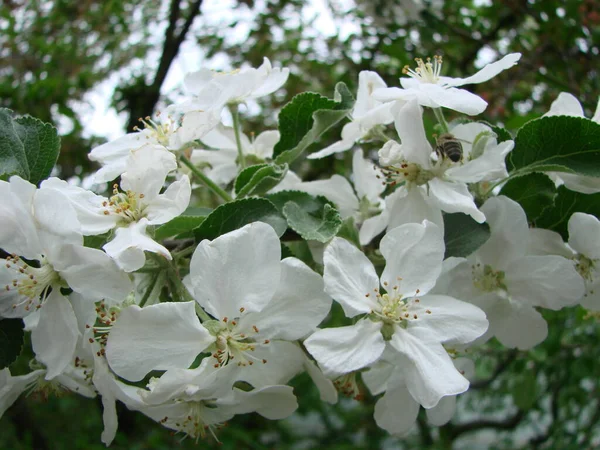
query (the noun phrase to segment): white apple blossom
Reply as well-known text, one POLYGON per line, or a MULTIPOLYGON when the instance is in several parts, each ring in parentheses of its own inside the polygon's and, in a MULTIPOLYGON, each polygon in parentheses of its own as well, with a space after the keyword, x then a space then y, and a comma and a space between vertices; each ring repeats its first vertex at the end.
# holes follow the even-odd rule
POLYGON ((108 182, 115 179, 127 170, 127 162, 133 151, 142 152, 148 149, 159 149, 165 152, 175 152, 184 150, 196 140, 201 138, 217 126, 220 122, 220 115, 214 111, 189 111, 178 120, 170 116, 164 119, 159 115, 156 122, 149 117, 140 120, 145 127, 92 149, 88 156, 90 160, 99 162, 102 166, 95 174, 94 179, 96 183, 108 182))
POLYGON ((386 292, 380 291, 380 283, 373 266, 366 256, 348 242, 340 238, 334 238, 325 251, 325 291, 341 304, 347 317, 365 314, 363 318, 351 326, 318 330, 305 341, 305 346, 327 375, 338 375, 362 369, 380 360, 385 350, 396 352, 398 358, 406 362, 401 365, 409 392, 419 403, 428 408, 435 406, 443 396, 464 392, 468 387, 468 382, 454 367, 451 359, 442 344, 448 342, 468 343, 485 333, 488 325, 484 314, 480 309, 451 297, 440 295, 427 295, 441 271, 444 248, 442 231, 434 224, 426 221, 421 224, 406 224, 389 231, 381 241, 380 250, 387 263, 381 278, 381 285, 386 292))
POLYGON ((531 236, 526 216, 520 205, 504 196, 490 198, 482 207, 491 229, 491 238, 467 259, 450 259, 446 262, 448 269, 449 285, 442 287, 441 292, 448 292, 480 307, 486 312, 490 325, 486 338, 495 336, 504 346, 528 349, 542 342, 547 337, 547 324, 535 307, 541 307, 555 310, 574 305, 584 295, 584 283, 570 261, 561 256, 540 256, 530 254, 531 236))
MULTIPOLYGON (((228 185, 236 176, 240 169, 239 155, 235 135, 233 128, 220 125, 201 139, 203 144, 211 148, 211 150, 196 149, 192 151, 190 159, 193 164, 202 167, 207 166, 206 175, 214 182, 221 185, 228 185)), ((247 161, 252 164, 262 163, 272 158, 274 147, 280 138, 279 132, 274 129, 260 133, 252 142, 245 134, 240 133, 242 153, 247 161)))
POLYGON ((187 368, 202 351, 211 351, 215 370, 230 364, 239 368, 238 378, 257 386, 285 382, 301 370, 304 362, 302 351, 291 342, 309 335, 328 313, 332 301, 323 291, 323 280, 298 259, 287 258, 280 262, 280 243, 274 230, 267 224, 257 222, 221 236, 212 241, 202 241, 192 256, 189 281, 193 289, 192 293, 199 305, 214 318, 201 324, 195 314, 193 303, 160 304, 140 309, 134 306, 122 311, 108 338, 107 357, 112 369, 119 375, 136 382, 152 369, 187 368))
POLYGON ((47 192, 16 176, 8 182, 0 181, 1 210, 0 221, 0 247, 12 255, 0 260, 0 317, 24 317, 35 312, 39 314, 32 332, 32 345, 39 361, 45 364, 48 370, 46 377, 51 379, 59 375, 71 360, 80 334, 75 314, 70 299, 61 293, 61 288, 70 288, 83 297, 82 301, 90 303, 104 298, 121 301, 133 288, 128 278, 103 251, 83 246, 83 237, 73 229, 79 226, 75 214, 66 198, 59 194, 47 192), (60 235, 52 231, 63 231, 60 235))
POLYGON ((150 237, 145 229, 149 226, 164 224, 182 213, 190 203, 191 189, 189 178, 185 175, 173 183, 162 193, 160 192, 169 173, 177 169, 177 164, 172 154, 156 148, 132 152, 128 159, 126 172, 121 175, 120 193, 116 184, 111 198, 106 198, 55 178, 48 179, 42 183, 41 190, 60 193, 68 198, 77 215, 77 220, 81 225, 81 230, 84 235, 96 235, 115 229, 113 238, 103 247, 107 254, 115 260, 119 267, 128 272, 134 271, 142 267, 145 261, 144 251, 158 253, 168 259, 172 259, 168 250, 150 237))
MULTIPOLYGON (((478 222, 483 222, 485 217, 475 204, 473 196, 469 190, 468 183, 474 183, 504 175, 506 171, 504 161, 506 154, 511 151, 514 145, 514 141, 507 141, 497 144, 493 137, 480 138, 478 145, 464 144, 461 160, 455 162, 435 152, 426 137, 422 119, 422 110, 414 99, 403 105, 394 107, 395 125, 402 144, 389 140, 379 152, 380 163, 384 168, 389 181, 394 184, 403 182, 402 191, 421 187, 420 195, 397 194, 406 201, 395 202, 404 209, 407 201, 416 202, 410 207, 416 211, 415 216, 430 219, 437 223, 438 219, 432 209, 432 205, 443 211, 450 213, 462 212, 469 215, 478 222), (425 195, 429 197, 428 201, 424 201, 425 195)), ((489 133, 485 126, 476 124, 458 125, 452 129, 462 140, 462 136, 476 138, 482 133, 489 133)), ((402 215, 402 209, 397 215, 402 215)))
POLYGON ((141 391, 141 395, 146 405, 138 410, 168 428, 184 433, 194 439, 204 438, 208 432, 215 437, 215 432, 235 415, 256 412, 264 417, 273 420, 285 418, 295 411, 298 405, 291 387, 279 385, 264 386, 246 392, 232 386, 235 379, 230 377, 234 372, 234 366, 225 367, 217 371, 207 371, 210 361, 206 360, 196 369, 173 369, 166 372, 162 377, 151 379, 147 391, 141 391))
POLYGON ((352 121, 344 126, 341 132, 341 140, 317 152, 312 153, 308 155, 308 159, 317 159, 348 150, 352 148, 356 142, 367 137, 373 128, 379 125, 386 125, 392 122, 393 118, 390 110, 392 103, 383 103, 373 98, 372 94, 376 89, 380 89, 388 87, 377 73, 370 71, 361 71, 359 74, 359 84, 356 102, 350 115, 352 121))
POLYGON ((570 217, 568 224, 569 239, 568 244, 564 243, 560 235, 554 231, 542 229, 532 229, 530 249, 533 253, 543 255, 559 255, 571 260, 576 270, 581 276, 585 285, 585 292, 579 303, 585 308, 594 311, 600 311, 600 221, 593 215, 577 212, 570 217))
POLYGON ((186 112, 192 110, 214 110, 218 112, 227 105, 237 105, 246 101, 268 95, 276 91, 286 82, 289 75, 289 69, 273 68, 269 60, 265 57, 262 65, 258 68, 246 68, 235 70, 231 72, 218 72, 207 69, 189 73, 184 77, 184 85, 187 92, 192 96, 191 100, 177 105, 173 105, 170 109, 177 112, 186 112))
MULTIPOLYGON (((385 394, 375 403, 374 418, 379 426, 394 435, 403 435, 410 431, 416 422, 420 406, 407 389, 401 366, 405 361, 390 352, 385 352, 385 356, 390 356, 390 362, 383 359, 368 370, 362 373, 362 378, 372 395, 385 394)), ((437 405, 426 410, 428 420, 432 425, 441 426, 450 421, 455 412, 456 400, 456 395, 449 395, 442 398, 437 405)), ((469 380, 474 377, 474 363, 468 358, 456 358, 453 362, 457 370, 469 380)))
MULTIPOLYGON (((596 177, 560 172, 548 172, 547 174, 554 180, 557 185, 564 184, 568 189, 586 194, 596 193, 600 192, 600 177, 596 177)), ((578 117, 584 118, 584 111, 579 101, 571 94, 565 92, 561 92, 551 105, 549 110, 543 117, 554 116, 561 116, 559 115, 578 117)), ((600 124, 600 98, 595 112, 591 120, 600 124)))
POLYGON ((425 61, 420 58, 416 58, 417 68, 413 70, 406 66, 402 72, 410 78, 400 78, 401 88, 386 88, 376 90, 373 94, 374 98, 381 101, 410 100, 415 98, 419 105, 434 108, 443 107, 470 115, 480 114, 487 107, 487 103, 480 97, 466 90, 456 88, 469 84, 477 84, 487 81, 503 71, 515 65, 521 57, 521 53, 513 53, 505 56, 500 60, 485 66, 475 74, 466 78, 454 78, 441 76, 442 56, 435 56, 432 62, 429 58, 425 61))

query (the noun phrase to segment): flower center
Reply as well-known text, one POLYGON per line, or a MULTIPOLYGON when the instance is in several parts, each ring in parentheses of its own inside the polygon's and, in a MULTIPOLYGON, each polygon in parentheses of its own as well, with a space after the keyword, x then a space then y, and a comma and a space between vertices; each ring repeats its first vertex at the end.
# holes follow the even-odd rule
POLYGON ((355 372, 350 372, 352 373, 342 375, 334 380, 333 383, 337 390, 344 395, 352 398, 359 401, 363 399, 364 396, 357 382, 355 372))
POLYGON ((380 167, 386 179, 386 182, 392 186, 402 182, 411 183, 417 185, 422 185, 426 184, 436 176, 433 172, 423 169, 420 165, 404 161, 400 163, 385 167, 380 167))
POLYGON ((407 64, 402 71, 404 74, 416 79, 423 83, 438 84, 442 65, 442 57, 438 55, 435 55, 432 63, 431 58, 427 58, 425 62, 420 58, 414 58, 418 66, 413 70, 407 64))
POLYGON ((55 271, 50 263, 42 256, 39 268, 33 267, 24 261, 18 256, 13 254, 7 257, 5 261, 6 268, 13 271, 15 278, 13 278, 11 284, 7 284, 4 288, 7 292, 15 291, 19 294, 19 299, 18 303, 13 304, 12 308, 22 307, 29 312, 32 306, 36 309, 40 308, 41 304, 48 293, 48 289, 54 284, 62 281, 60 275, 55 271))
MULTIPOLYGON (((154 139, 161 145, 168 148, 169 144, 169 139, 171 135, 176 127, 176 124, 170 117, 162 123, 158 123, 152 120, 150 116, 138 119, 143 125, 145 130, 149 130, 149 134, 148 139, 154 139)), ((134 127, 134 131, 141 131, 140 127, 134 127)), ((157 116, 161 115, 157 112, 157 116)))
POLYGON ((485 292, 492 292, 498 290, 507 291, 507 287, 504 281, 505 275, 504 271, 495 270, 489 265, 483 265, 479 263, 472 265, 472 275, 473 285, 478 289, 485 292))
MULTIPOLYGON (((197 441, 205 438, 208 431, 212 436, 218 442, 215 432, 227 424, 216 423, 212 424, 206 422, 205 417, 208 409, 213 409, 217 407, 212 400, 189 401, 181 400, 175 402, 185 402, 188 409, 185 415, 180 417, 170 417, 166 416, 158 422, 169 428, 174 429, 186 434, 197 441)), ((210 417, 210 410, 208 416, 210 417)))
MULTIPOLYGON (((242 367, 250 366, 257 362, 266 364, 268 360, 258 358, 251 354, 256 350, 256 348, 271 343, 268 339, 261 342, 257 341, 256 336, 259 332, 258 326, 253 325, 247 330, 241 330, 238 324, 239 318, 232 320, 225 317, 220 321, 211 321, 203 323, 206 327, 216 338, 215 343, 211 349, 212 357, 216 359, 215 368, 221 367, 233 362, 242 367)), ((243 308, 239 309, 243 312, 243 308)))
MULTIPOLYGON (((374 289, 376 300, 377 298, 377 309, 372 310, 369 316, 371 320, 383 322, 381 332, 385 340, 390 340, 395 331, 395 327, 398 326, 405 328, 412 322, 418 321, 421 314, 432 314, 431 310, 426 309, 422 306, 419 298, 413 297, 404 297, 399 291, 399 285, 394 285, 387 293, 381 294, 378 289, 374 289)), ((388 288, 387 282, 383 284, 386 289, 388 288)), ((365 297, 371 296, 369 292, 365 297)), ((398 277, 399 283, 402 279, 398 277)), ((418 295, 419 290, 415 291, 418 295)))
POLYGON ((144 217, 144 212, 147 205, 143 202, 144 194, 138 194, 132 191, 120 192, 118 184, 113 184, 113 194, 108 201, 103 201, 103 207, 106 208, 103 212, 105 216, 113 214, 119 216, 124 224, 135 222, 144 217))
POLYGON ((594 260, 589 258, 582 254, 578 254, 575 258, 575 268, 585 281, 590 283, 593 282, 595 267, 598 260, 594 260))

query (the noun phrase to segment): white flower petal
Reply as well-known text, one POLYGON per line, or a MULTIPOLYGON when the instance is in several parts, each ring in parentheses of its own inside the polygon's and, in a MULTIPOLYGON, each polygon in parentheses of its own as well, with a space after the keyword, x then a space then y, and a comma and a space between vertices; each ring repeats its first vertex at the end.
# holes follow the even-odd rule
POLYGON ((160 254, 171 261, 172 257, 167 249, 150 238, 146 233, 146 229, 148 225, 148 220, 145 217, 137 222, 132 222, 127 228, 117 228, 113 240, 104 245, 103 248, 108 255, 113 258, 119 267, 128 273, 139 269, 145 264, 145 258, 144 251, 148 251, 160 254))
POLYGON ((393 200, 391 208, 388 228, 390 230, 406 223, 422 223, 425 219, 437 225, 443 230, 444 226, 442 211, 431 196, 427 195, 426 188, 421 186, 412 186, 408 188, 401 186, 389 196, 385 199, 393 200))
POLYGON ((51 380, 61 373, 73 360, 76 346, 80 335, 76 318, 68 299, 61 294, 56 288, 45 300, 41 309, 38 325, 32 331, 31 339, 36 358, 47 367, 46 379, 51 380))
POLYGON ((517 63, 521 57, 521 53, 512 53, 505 56, 498 61, 487 65, 470 77, 464 78, 452 78, 445 84, 448 86, 460 86, 468 84, 476 84, 484 82, 494 77, 503 71, 517 64, 517 63))
POLYGON ((362 150, 356 150, 353 155, 353 168, 354 184, 358 198, 360 199, 365 197, 372 203, 378 202, 380 196, 387 186, 383 183, 384 176, 380 169, 378 169, 370 159, 364 159, 362 150))
POLYGON ((365 319, 351 326, 323 329, 317 331, 304 341, 304 345, 310 354, 315 358, 326 375, 337 375, 351 372, 367 366, 378 360, 385 348, 385 343, 380 331, 382 324, 365 319))
POLYGON ((191 259, 190 274, 196 299, 203 308, 214 317, 220 319, 225 317, 234 318, 240 316, 240 307, 247 312, 261 311, 272 299, 278 285, 281 270, 280 261, 281 251, 279 239, 271 226, 261 222, 254 222, 239 229, 223 235, 211 241, 205 240, 198 245, 191 259))
POLYGON ((548 112, 544 114, 544 117, 551 116, 564 115, 569 116, 584 117, 584 112, 582 107, 580 103, 576 98, 576 97, 569 93, 561 92, 557 98, 553 101, 550 108, 548 112))
POLYGON ((485 313, 479 308, 471 304, 443 295, 426 295, 420 298, 419 306, 424 310, 419 315, 420 321, 410 322, 409 327, 413 325, 427 329, 431 336, 443 343, 450 342, 464 344, 471 342, 485 333, 488 327, 488 323, 485 313), (425 310, 432 311, 426 314, 425 310))
POLYGON ((0 370, 0 417, 2 417, 5 412, 18 398, 21 394, 27 390, 29 386, 35 382, 38 378, 42 377, 45 371, 41 369, 40 370, 36 370, 25 375, 17 376, 12 376, 8 368, 0 370))
POLYGON ((61 248, 62 265, 55 263, 54 267, 74 291, 79 293, 87 299, 96 301, 105 298, 118 301, 123 301, 133 288, 128 276, 119 269, 108 255, 100 250, 81 246, 67 245, 61 248))
POLYGON ((378 89, 382 89, 387 87, 385 82, 375 71, 365 71, 360 71, 359 75, 358 88, 356 100, 352 113, 353 117, 362 117, 379 104, 372 96, 373 92, 378 89))
POLYGON ((347 241, 341 238, 334 238, 325 250, 324 259, 324 273, 325 291, 342 306, 347 317, 352 317, 362 313, 368 313, 376 306, 375 291, 379 286, 379 281, 373 265, 367 257, 359 250, 347 241))
MULTIPOLYGON (((339 140, 323 149, 316 152, 311 153, 307 155, 307 159, 321 159, 336 153, 340 153, 346 151, 350 149, 354 146, 355 140, 339 140)), ((346 127, 353 124, 351 123, 344 126, 346 127)))
POLYGON ((178 150, 184 145, 202 138, 220 123, 220 116, 215 110, 208 110, 204 111, 190 111, 184 114, 181 127, 177 128, 169 138, 169 146, 171 149, 178 150))
POLYGON ((433 151, 426 137, 422 117, 422 109, 416 100, 411 100, 405 104, 397 103, 392 107, 392 113, 395 118, 395 127, 401 142, 402 152, 406 161, 419 164, 423 168, 427 169, 431 167, 430 155, 433 151))
POLYGON ((576 251, 591 259, 600 259, 600 222, 595 216, 579 212, 575 212, 568 221, 569 245, 576 251))
POLYGON ((469 383, 455 368, 450 357, 442 345, 429 335, 429 330, 416 328, 405 330, 397 326, 390 343, 395 349, 407 357, 413 364, 406 363, 401 366, 406 380, 407 387, 414 399, 426 408, 431 408, 436 405, 442 397, 462 393, 468 389, 469 383))
POLYGON ((509 266, 513 261, 525 255, 529 246, 529 228, 526 216, 521 206, 514 201, 504 196, 491 197, 481 208, 491 229, 491 236, 477 251, 478 257, 483 264, 489 264, 497 270, 502 270, 509 266))
MULTIPOLYGON (((243 414, 251 412, 255 412, 270 420, 277 420, 285 418, 289 416, 297 409, 298 405, 296 398, 293 393, 293 388, 289 386, 268 386, 247 392, 234 388, 234 396, 230 403, 234 406, 232 410, 237 414, 243 414)), ((226 404, 226 400, 219 403, 226 404)))
POLYGON ((281 339, 291 341, 299 339, 314 331, 319 324, 327 315, 331 306, 331 299, 324 291, 324 284, 322 278, 301 261, 295 258, 285 258, 281 263, 281 277, 272 301, 259 313, 252 313, 244 315, 240 318, 239 325, 240 329, 244 329, 246 323, 253 323, 260 331, 261 335, 273 339, 281 339))
POLYGON ((395 370, 395 366, 384 361, 380 361, 361 374, 362 379, 372 395, 377 395, 387 390, 390 378, 395 370))
POLYGON ((323 374, 323 373, 314 362, 307 357, 305 357, 304 368, 317 388, 320 394, 320 400, 332 404, 338 403, 338 393, 332 381, 323 374))
POLYGON ((272 158, 274 147, 280 140, 280 135, 279 131, 275 130, 268 130, 261 133, 256 137, 252 143, 251 148, 249 152, 255 155, 262 159, 268 159, 272 158))
POLYGON ((363 222, 359 231, 359 241, 362 246, 366 246, 377 236, 383 232, 388 226, 390 214, 388 210, 384 209, 381 213, 377 215, 367 219, 363 222))
POLYGON ((449 422, 452 418, 456 410, 456 396, 447 396, 442 398, 438 404, 434 407, 426 410, 427 419, 430 424, 434 426, 442 426, 449 422))
POLYGON ((506 176, 505 159, 506 155, 514 148, 514 141, 504 141, 497 145, 493 146, 487 146, 483 154, 476 158, 465 163, 464 165, 453 167, 447 170, 445 174, 450 179, 466 183, 472 183, 487 180, 502 178, 506 176))
POLYGON ((81 234, 81 226, 78 219, 77 214, 66 196, 59 192, 51 190, 38 189, 34 197, 33 206, 34 216, 39 228, 44 229, 53 234, 61 237, 61 239, 73 243, 84 243, 81 234))
POLYGON ((573 267, 572 262, 560 256, 527 256, 512 262, 506 270, 506 282, 509 293, 512 297, 532 306, 540 306, 555 310, 574 305, 583 295, 585 291, 583 280, 573 267))
POLYGON ((149 203, 158 195, 164 184, 167 175, 171 172, 177 169, 177 163, 175 155, 167 150, 162 146, 155 146, 147 145, 131 153, 127 161, 126 171, 121 176, 121 181, 120 186, 122 190, 144 195, 144 202, 149 203))
POLYGON ((489 334, 494 336, 505 346, 509 348, 517 348, 521 350, 526 350, 535 346, 544 341, 548 334, 548 325, 540 313, 530 306, 516 301, 512 301, 505 299, 500 299, 493 307, 485 309, 490 323, 489 334))
POLYGON ((149 203, 145 211, 146 216, 149 220, 149 224, 154 225, 163 224, 180 215, 189 205, 191 194, 191 186, 190 181, 187 175, 183 175, 180 179, 174 182, 167 188, 165 192, 159 195, 149 203))
POLYGON ((105 233, 116 225, 119 216, 112 214, 104 214, 108 209, 102 205, 109 200, 88 190, 70 184, 57 178, 51 178, 42 182, 40 191, 50 190, 55 196, 57 191, 65 196, 69 201, 76 213, 78 221, 81 225, 81 233, 84 235, 93 235, 105 233))
POLYGON ((380 250, 387 262, 381 278, 384 287, 389 285, 388 291, 394 286, 400 286, 398 291, 404 297, 410 297, 420 293, 424 295, 434 286, 437 278, 441 272, 444 250, 443 231, 436 225, 425 220, 422 224, 405 224, 388 231, 380 243, 380 250))
POLYGON ((477 208, 472 195, 469 191, 465 183, 447 181, 437 178, 433 178, 428 184, 431 199, 444 211, 450 213, 462 213, 470 215, 473 219, 480 223, 486 220, 485 215, 477 208))
POLYGON ((567 189, 586 194, 592 194, 600 192, 600 177, 587 176, 562 172, 547 172, 547 174, 551 176, 553 175, 561 181, 567 189))
POLYGON ((9 253, 14 253, 30 259, 38 259, 43 250, 37 234, 37 227, 33 217, 32 210, 33 200, 36 193, 36 186, 17 176, 12 176, 9 183, 0 179, 0 196, 3 200, 0 204, 0 247, 9 253))
POLYGON ((569 259, 573 257, 573 250, 563 242, 562 237, 557 232, 540 228, 530 228, 529 253, 536 255, 559 255, 569 259))
POLYGON ((214 338, 200 323, 195 312, 195 302, 163 303, 142 308, 132 305, 122 310, 118 319, 111 329, 106 348, 106 357, 113 371, 120 376, 130 381, 140 381, 150 370, 167 370, 173 368, 187 368, 201 352, 214 342, 214 338))
POLYGON ((409 432, 415 424, 419 410, 419 405, 413 398, 405 386, 400 386, 386 392, 383 397, 379 399, 375 405, 374 412, 374 418, 377 425, 388 432, 393 435, 403 435, 409 432))

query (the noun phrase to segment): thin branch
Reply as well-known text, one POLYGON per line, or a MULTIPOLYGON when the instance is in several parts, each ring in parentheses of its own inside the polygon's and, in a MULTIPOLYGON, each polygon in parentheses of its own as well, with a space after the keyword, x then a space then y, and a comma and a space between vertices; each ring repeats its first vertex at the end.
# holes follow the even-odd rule
POLYGON ((517 427, 526 414, 525 411, 519 409, 516 414, 503 420, 493 420, 489 419, 475 420, 474 421, 456 425, 446 425, 447 430, 451 440, 455 439, 462 434, 488 428, 500 430, 510 430, 517 427))
POLYGON ((499 363, 490 377, 486 379, 475 381, 470 384, 470 389, 481 389, 487 387, 501 375, 516 358, 518 354, 518 350, 511 350, 506 357, 506 358, 499 363))

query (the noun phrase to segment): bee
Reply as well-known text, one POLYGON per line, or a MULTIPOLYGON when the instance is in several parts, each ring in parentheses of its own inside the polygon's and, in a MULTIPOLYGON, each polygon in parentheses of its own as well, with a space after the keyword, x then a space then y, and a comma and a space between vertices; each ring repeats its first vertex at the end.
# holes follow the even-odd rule
POLYGON ((436 152, 442 157, 450 159, 454 163, 461 161, 463 156, 463 148, 460 140, 450 133, 442 133, 436 140, 436 152))

